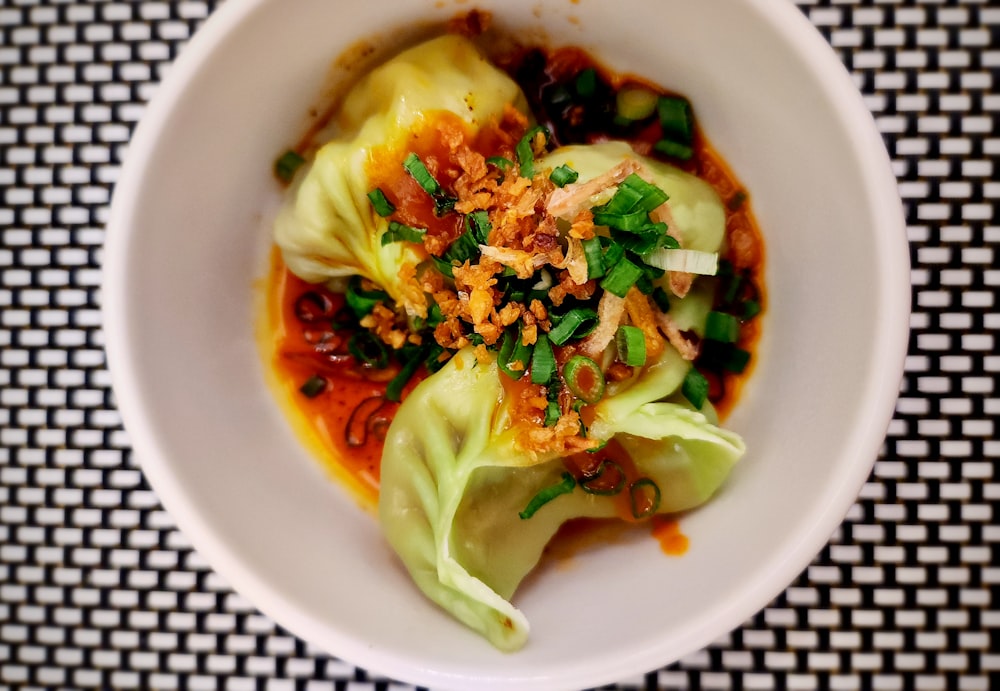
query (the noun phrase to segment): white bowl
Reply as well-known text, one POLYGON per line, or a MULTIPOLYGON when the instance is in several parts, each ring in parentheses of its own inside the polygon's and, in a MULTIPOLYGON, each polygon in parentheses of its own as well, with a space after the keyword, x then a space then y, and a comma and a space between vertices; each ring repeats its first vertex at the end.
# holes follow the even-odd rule
POLYGON ((768 306, 756 369, 727 425, 744 436, 749 451, 719 496, 681 523, 693 546, 682 559, 667 558, 653 540, 613 545, 578 556, 572 568, 545 572, 515 597, 533 625, 529 644, 517 654, 502 654, 424 599, 380 537, 377 523, 301 446, 268 387, 254 331, 260 317, 259 281, 266 271, 271 215, 282 194, 271 178, 271 163, 304 129, 307 111, 326 82, 331 61, 362 38, 389 49, 401 30, 448 18, 471 4, 414 0, 374 1, 297 0, 227 0, 177 59, 136 132, 114 198, 106 248, 104 296, 107 348, 117 399, 138 459, 159 497, 196 548, 236 589, 290 631, 339 657, 396 678, 433 687, 555 689, 601 685, 669 663, 742 623, 790 583, 824 545, 852 503, 879 449, 896 397, 907 340, 909 288, 904 226, 894 178, 872 119, 837 57, 791 3, 774 0, 640 0, 541 4, 534 0, 481 1, 498 23, 589 49, 613 68, 642 75, 691 97, 705 131, 749 188, 766 242, 768 306))

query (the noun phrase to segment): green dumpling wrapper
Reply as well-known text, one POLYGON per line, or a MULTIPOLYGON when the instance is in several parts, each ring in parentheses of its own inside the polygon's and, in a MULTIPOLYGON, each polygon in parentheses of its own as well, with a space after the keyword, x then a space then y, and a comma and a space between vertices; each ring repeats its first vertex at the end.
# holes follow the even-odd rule
POLYGON ((487 60, 467 38, 449 34, 408 49, 372 71, 348 92, 336 120, 337 137, 320 148, 312 162, 299 171, 289 195, 290 202, 280 211, 275 223, 275 239, 288 269, 308 282, 321 283, 334 278, 360 275, 378 284, 396 301, 408 308, 398 275, 400 267, 407 262, 415 264, 427 257, 420 245, 396 241, 382 246, 381 238, 389 222, 375 213, 367 196, 371 189, 366 169, 375 148, 403 147, 410 132, 436 113, 447 112, 459 117, 473 132, 501 115, 509 104, 527 114, 526 99, 517 84, 487 60))

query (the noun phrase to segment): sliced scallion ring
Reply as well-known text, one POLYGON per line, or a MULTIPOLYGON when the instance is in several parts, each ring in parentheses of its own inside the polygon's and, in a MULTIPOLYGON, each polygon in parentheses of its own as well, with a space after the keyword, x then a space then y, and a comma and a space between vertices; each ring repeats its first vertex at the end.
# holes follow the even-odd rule
POLYGON ((563 345, 572 339, 579 339, 588 335, 597 327, 599 320, 597 312, 587 308, 574 308, 561 317, 558 322, 548 333, 549 341, 558 346, 563 345))
POLYGON ((574 355, 564 364, 563 375, 567 386, 574 395, 586 403, 591 404, 600 401, 604 394, 606 385, 605 377, 599 365, 592 359, 582 355, 574 355))
POLYGON ((367 331, 359 331, 351 336, 347 345, 349 352, 360 362, 378 369, 383 369, 388 365, 389 355, 385 345, 378 337, 367 331))
POLYGON ((626 365, 633 367, 640 367, 645 365, 647 355, 646 350, 645 336, 640 328, 629 325, 621 325, 616 333, 615 341, 618 352, 618 359, 626 365))
POLYGON ((601 460, 596 472, 592 475, 581 478, 579 482, 581 488, 588 494, 603 496, 613 496, 619 494, 624 488, 627 478, 625 472, 618 463, 609 459, 601 460))
POLYGON ((648 518, 656 513, 661 503, 661 492, 656 483, 651 478, 640 478, 629 484, 630 507, 633 518, 640 520, 648 518))

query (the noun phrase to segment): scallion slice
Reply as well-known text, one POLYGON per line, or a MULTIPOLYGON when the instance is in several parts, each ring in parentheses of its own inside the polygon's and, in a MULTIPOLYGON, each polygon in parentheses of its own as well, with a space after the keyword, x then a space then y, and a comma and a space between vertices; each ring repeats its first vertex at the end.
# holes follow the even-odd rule
POLYGON ((553 401, 549 401, 546 407, 544 422, 545 427, 550 427, 555 425, 561 417, 561 413, 558 402, 553 401))
POLYGON ((440 216, 454 208, 457 199, 446 194, 438 181, 434 178, 418 155, 412 151, 403 162, 403 166, 406 171, 435 202, 435 214, 440 216))
POLYGON ((533 384, 543 385, 548 384, 556 373, 557 365, 550 341, 547 335, 543 333, 539 333, 533 350, 531 361, 531 380, 533 384))
POLYGON ((633 518, 640 520, 647 518, 655 514, 659 508, 661 501, 661 492, 656 483, 651 478, 640 478, 629 484, 630 506, 633 518))
MULTIPOLYGON (((621 184, 621 187, 627 188, 640 194, 641 198, 638 204, 638 209, 650 212, 657 208, 669 199, 669 195, 656 185, 648 182, 635 173, 631 173, 621 184)), ((633 211, 637 209, 633 207, 633 211)))
POLYGON ((761 312, 761 306, 759 302, 755 300, 748 300, 743 303, 743 320, 750 320, 761 312))
POLYGON ((388 199, 381 188, 376 188, 367 194, 368 198, 377 214, 382 217, 386 217, 390 216, 395 212, 396 208, 388 199))
POLYGON ((596 472, 592 475, 581 478, 579 484, 584 491, 589 494, 603 496, 613 496, 619 494, 624 488, 627 478, 625 472, 618 463, 609 459, 605 459, 600 464, 596 472))
POLYGON ((568 165, 563 164, 553 169, 549 177, 552 182, 557 186, 561 188, 568 184, 576 182, 580 174, 568 165))
POLYGON ((486 158, 485 162, 489 165, 492 165, 504 172, 514 166, 514 162, 507 158, 502 156, 493 156, 486 158))
POLYGON ((600 238, 596 236, 595 237, 581 241, 588 267, 588 272, 587 276, 588 280, 599 278, 605 276, 605 268, 602 256, 603 255, 600 238))
POLYGON ((627 259, 623 258, 613 265, 610 271, 600 283, 601 288, 619 297, 624 298, 628 291, 643 274, 642 269, 627 259))
POLYGON ((686 375, 681 387, 682 393, 687 400, 698 410, 703 407, 708 394, 709 384, 706 378, 696 369, 692 367, 686 375))
POLYGON ((418 243, 422 243, 427 229, 416 228, 394 221, 390 221, 387 230, 382 234, 380 242, 381 246, 386 246, 394 242, 403 241, 418 243))
POLYGON ((359 331, 351 336, 347 345, 348 351, 361 363, 380 369, 384 368, 388 365, 389 354, 384 343, 369 331, 359 331))
POLYGON ((645 365, 647 355, 646 350, 645 336, 640 328, 629 325, 621 325, 616 333, 615 341, 618 352, 618 359, 627 366, 638 367, 645 365))
POLYGON ((274 168, 275 175, 282 181, 286 183, 290 182, 299 168, 305 163, 305 159, 294 150, 287 151, 275 161, 274 168))
POLYGON ((594 360, 582 355, 574 355, 564 364, 563 374, 567 386, 574 395, 586 403, 596 403, 603 397, 606 385, 605 377, 600 367, 594 360))
POLYGON ((541 508, 546 504, 561 495, 571 493, 576 486, 576 479, 568 472, 564 472, 561 477, 561 482, 544 488, 535 495, 529 502, 525 509, 519 512, 519 517, 524 520, 529 519, 541 508))
POLYGON ((574 308, 561 317, 558 322, 548 333, 548 338, 553 344, 560 346, 572 339, 580 339, 591 333, 599 323, 598 313, 593 310, 585 308, 574 308))
POLYGON ((677 97, 661 97, 657 104, 657 109, 660 123, 664 138, 682 144, 689 144, 693 141, 694 121, 690 102, 683 98, 677 97))
POLYGON ((716 275, 718 270, 718 254, 694 250, 680 249, 661 249, 651 253, 644 258, 646 263, 650 265, 666 271, 674 271, 704 275, 716 275))
POLYGON ((546 144, 550 141, 551 135, 549 131, 545 126, 537 125, 527 131, 515 147, 515 152, 519 165, 519 171, 521 176, 529 179, 534 177, 534 154, 532 145, 535 138, 539 133, 544 133, 546 144))
POLYGON ((693 154, 693 150, 691 146, 666 139, 661 139, 654 144, 653 149, 657 152, 673 158, 685 161, 690 160, 693 154))
POLYGON ((705 338, 726 343, 734 343, 738 340, 740 328, 739 320, 732 315, 716 311, 712 311, 707 315, 704 333, 705 338))
POLYGON ((488 235, 492 228, 487 210, 477 210, 465 216, 467 231, 472 234, 478 244, 487 244, 488 240, 488 235))
POLYGON ((653 91, 647 88, 638 86, 628 86, 619 90, 616 96, 616 108, 618 115, 629 121, 643 120, 651 115, 656 111, 658 102, 658 95, 653 91))
POLYGON ((326 387, 326 381, 324 378, 317 375, 313 375, 303 383, 299 390, 302 394, 309 398, 314 398, 324 391, 326 387))
POLYGON ((379 290, 365 290, 362 286, 362 276, 355 275, 349 280, 347 290, 345 294, 345 300, 347 305, 355 315, 359 319, 370 313, 374 307, 379 302, 386 302, 390 299, 386 292, 379 290))
POLYGON ((497 360, 498 367, 513 380, 519 380, 524 374, 531 359, 533 347, 524 345, 520 327, 516 329, 510 327, 505 330, 497 360), (522 366, 520 369, 513 369, 509 366, 515 362, 520 362, 522 366))
POLYGON ((601 226, 606 226, 616 229, 629 232, 639 232, 649 224, 648 212, 640 210, 638 211, 621 214, 605 212, 594 212, 593 217, 594 225, 601 226))
POLYGON ((577 74, 574 84, 575 91, 580 97, 588 98, 594 95, 596 91, 597 81, 597 74, 595 69, 591 68, 587 68, 577 74))

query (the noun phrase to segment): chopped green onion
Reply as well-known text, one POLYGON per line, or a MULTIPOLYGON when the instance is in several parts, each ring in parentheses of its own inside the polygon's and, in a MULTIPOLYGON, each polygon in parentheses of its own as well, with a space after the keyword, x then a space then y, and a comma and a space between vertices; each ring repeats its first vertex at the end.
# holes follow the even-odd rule
POLYGON ((520 176, 531 179, 530 178, 534 177, 534 161, 533 142, 535 138, 539 133, 544 133, 546 144, 550 141, 551 135, 548 129, 540 125, 536 125, 527 131, 515 147, 515 152, 520 168, 520 176))
POLYGON ((705 275, 716 275, 718 270, 718 254, 694 250, 678 249, 668 249, 664 248, 651 253, 645 257, 645 262, 650 265, 666 271, 674 271, 705 275))
POLYGON ((617 242, 612 242, 610 238, 602 238, 602 245, 606 239, 610 244, 604 254, 603 259, 603 266, 606 268, 614 268, 625 256, 625 248, 617 242))
POLYGON ((643 366, 647 360, 645 336, 640 328, 628 325, 621 325, 616 333, 615 341, 618 351, 618 359, 626 365, 634 367, 643 366))
POLYGON ((419 367, 422 361, 421 357, 414 357, 406 362, 395 376, 388 384, 386 390, 386 399, 390 401, 397 402, 401 400, 402 392, 419 367))
POLYGON ((655 514, 659 508, 661 501, 661 492, 656 483, 651 478, 639 478, 629 485, 630 505, 632 516, 639 521, 655 514))
POLYGON ((618 115, 630 122, 646 119, 656 111, 659 97, 655 92, 644 87, 631 86, 620 89, 616 96, 616 107, 618 115))
POLYGON ((546 408, 545 414, 544 425, 550 427, 557 423, 561 416, 561 411, 558 403, 554 401, 549 401, 546 408))
POLYGON ((558 322, 548 333, 548 338, 553 344, 560 346, 572 339, 579 339, 585 337, 595 329, 599 322, 598 314, 593 310, 585 308, 574 308, 561 317, 558 322))
POLYGON ((505 330, 497 361, 498 367, 513 380, 519 380, 525 373, 532 354, 532 347, 523 344, 520 325, 517 330, 510 328, 505 330), (510 363, 519 362, 524 366, 519 369, 510 369, 510 363))
POLYGON ((632 232, 615 229, 611 229, 611 235, 615 242, 619 244, 628 251, 640 256, 644 256, 660 248, 662 235, 657 228, 651 226, 636 232, 632 232))
POLYGON ((589 98, 595 94, 597 83, 597 74, 595 69, 588 68, 577 74, 574 85, 577 94, 585 98, 589 98))
MULTIPOLYGON (((669 199, 669 195, 656 185, 648 182, 635 173, 631 173, 621 184, 619 188, 623 187, 639 193, 641 196, 641 200, 638 204, 639 209, 649 212, 657 208, 669 199)), ((634 206, 632 210, 636 210, 634 206)))
POLYGON ((385 194, 380 188, 376 188, 368 193, 368 198, 377 214, 382 217, 387 217, 391 215, 395 212, 396 208, 388 199, 385 194))
POLYGON ((628 232, 637 232, 649 223, 648 212, 640 210, 635 212, 620 214, 604 212, 595 212, 593 215, 593 224, 599 226, 606 226, 628 232))
POLYGON ((442 189, 440 185, 430 172, 417 154, 411 152, 403 162, 403 166, 406 171, 421 187, 429 196, 436 196, 442 193, 442 189))
POLYGON ((694 121, 690 102, 683 98, 675 97, 661 97, 657 104, 657 109, 660 123, 664 138, 682 144, 688 145, 693 141, 694 121))
POLYGON ((689 160, 693 154, 693 150, 691 146, 685 144, 681 144, 667 139, 661 139, 655 143, 653 147, 654 151, 658 152, 670 157, 685 161, 689 160))
POLYGON ((385 302, 389 300, 389 296, 386 292, 379 290, 365 290, 362 286, 362 276, 355 275, 349 280, 345 300, 348 306, 358 319, 360 319, 370 313, 374 307, 379 302, 385 302))
POLYGON ((748 197, 747 193, 743 190, 737 190, 727 202, 727 207, 729 211, 734 212, 738 211, 746 201, 748 197))
POLYGON ((480 253, 479 244, 474 236, 472 230, 465 232, 461 235, 449 246, 448 250, 444 253, 443 258, 451 262, 460 265, 475 258, 480 253))
POLYGON ((435 202, 435 215, 440 216, 454 208, 457 199, 446 194, 440 184, 431 174, 417 154, 411 152, 403 162, 403 166, 406 171, 435 202))
POLYGON ((661 312, 665 313, 669 312, 671 305, 670 299, 666 292, 661 286, 657 286, 653 291, 651 295, 654 302, 661 312))
POLYGON ((519 513, 519 517, 524 520, 529 519, 542 507, 549 502, 561 495, 571 493, 576 486, 576 479, 568 472, 564 472, 561 477, 561 482, 542 489, 531 499, 525 509, 519 513))
POLYGON ((708 394, 709 384, 706 378, 696 369, 692 367, 687 373, 682 384, 682 393, 687 400, 698 410, 702 409, 708 394))
POLYGON ((749 320, 761 312, 761 306, 759 302, 755 300, 748 300, 743 303, 743 320, 749 320))
POLYGON ((605 269, 602 257, 602 249, 599 237, 595 237, 581 241, 588 267, 588 272, 587 276, 588 280, 599 278, 605 275, 605 269))
POLYGON ((274 172, 279 179, 286 183, 290 182, 299 168, 305 163, 305 159, 295 151, 287 151, 275 161, 274 168, 274 172))
POLYGON ((563 374, 569 389, 576 397, 587 403, 595 403, 603 397, 606 385, 605 377, 600 367, 594 360, 582 355, 575 355, 566 362, 563 370, 563 374))
POLYGON ((707 315, 704 333, 706 339, 729 343, 733 343, 737 341, 739 337, 740 325, 738 319, 732 315, 716 311, 712 311, 707 315))
MULTIPOLYGON (((591 209, 595 214, 602 213, 617 215, 622 215, 634 211, 643 198, 642 192, 634 187, 622 184, 618 186, 614 194, 608 202, 602 206, 591 209)), ((595 221, 595 224, 600 225, 595 221)))
POLYGON ((384 369, 389 363, 389 354, 383 342, 369 331, 359 331, 351 336, 347 343, 348 352, 363 364, 372 366, 378 369, 384 369))
POLYGON ((596 472, 592 475, 583 477, 579 482, 580 487, 588 494, 603 496, 613 496, 619 494, 624 488, 627 478, 625 472, 619 464, 606 458, 600 464, 596 472), (604 477, 608 468, 613 470, 610 480, 614 483, 609 485, 609 478, 604 477))
POLYGON ((568 184, 576 182, 579 177, 579 173, 569 166, 564 164, 557 167, 552 171, 549 177, 552 182, 557 186, 561 188, 568 184))
POLYGON ((487 244, 489 233, 492 229, 487 210, 478 210, 466 215, 466 224, 467 230, 474 238, 478 244, 487 244))
POLYGON ((453 269, 454 267, 451 261, 437 256, 431 255, 431 259, 438 271, 449 278, 454 278, 453 269))
POLYGON ((505 172, 513 166, 514 162, 505 157, 499 156, 491 156, 484 161, 489 165, 492 165, 505 172))
POLYGON ((422 243, 427 229, 416 228, 394 221, 390 221, 387 230, 382 234, 380 242, 383 247, 395 242, 402 241, 406 241, 416 243, 422 243))
POLYGON ((628 291, 643 274, 642 269, 628 260, 623 258, 613 265, 610 271, 600 284, 601 288, 619 297, 624 298, 628 291))
POLYGON ((325 379, 317 375, 313 375, 300 387, 299 391, 308 398, 314 398, 324 391, 327 383, 325 379))
POLYGON ((557 365, 553 351, 548 336, 543 333, 538 333, 531 360, 531 380, 533 384, 543 385, 548 384, 556 373, 557 365))

